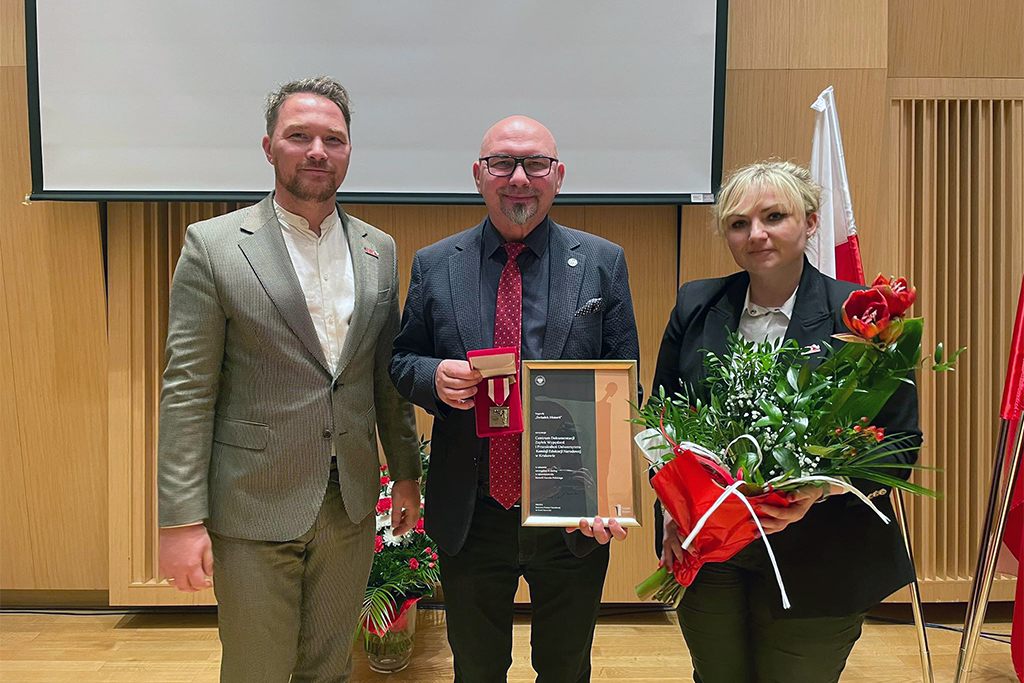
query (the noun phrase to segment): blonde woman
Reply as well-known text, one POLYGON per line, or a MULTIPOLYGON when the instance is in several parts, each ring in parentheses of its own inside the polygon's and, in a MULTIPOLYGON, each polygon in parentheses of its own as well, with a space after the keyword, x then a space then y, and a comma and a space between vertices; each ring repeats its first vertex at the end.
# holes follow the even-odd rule
MULTIPOLYGON (((771 540, 793 607, 784 611, 763 543, 753 543, 727 562, 706 564, 686 592, 677 613, 692 659, 697 683, 799 682, 826 683, 837 681, 860 633, 866 610, 912 580, 913 572, 896 525, 884 525, 870 509, 850 495, 828 495, 816 486, 793 492, 791 506, 766 508, 761 521, 771 540)), ((830 337, 844 330, 840 308, 855 285, 839 282, 818 272, 804 259, 804 247, 817 228, 821 192, 806 169, 789 162, 769 161, 738 169, 723 186, 715 212, 715 225, 742 271, 726 277, 688 282, 681 287, 660 347, 653 389, 674 393, 685 387, 696 387, 704 375, 703 350, 724 353, 728 333, 737 331, 747 340, 795 339, 801 347, 841 344, 830 337)), ((919 446, 917 394, 913 386, 904 385, 883 408, 874 422, 888 432, 914 435, 919 446)), ((666 563, 683 552, 676 522, 667 518, 662 523, 658 552, 666 563)), ((871 483, 855 481, 886 515, 893 517, 887 489, 871 483)), ((892 454, 892 461, 909 464, 916 460, 916 451, 892 454)))

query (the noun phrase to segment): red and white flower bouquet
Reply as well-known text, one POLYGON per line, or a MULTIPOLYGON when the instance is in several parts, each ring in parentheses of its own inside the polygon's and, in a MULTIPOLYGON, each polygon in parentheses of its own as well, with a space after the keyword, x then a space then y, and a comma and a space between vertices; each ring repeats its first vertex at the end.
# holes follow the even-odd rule
MULTIPOLYGON (((674 396, 658 395, 649 400, 636 421, 647 428, 635 438, 656 472, 651 481, 666 512, 678 523, 688 553, 671 567, 661 567, 637 587, 638 596, 676 604, 704 563, 726 561, 760 536, 774 565, 775 559, 757 516, 759 504, 788 505, 787 492, 809 484, 838 486, 859 497, 885 521, 889 521, 849 480, 858 478, 917 494, 936 495, 898 475, 912 467, 898 457, 918 446, 910 435, 889 434, 871 422, 903 383, 913 384, 910 373, 920 368, 923 319, 905 317, 917 294, 904 279, 878 277, 870 289, 852 292, 843 307, 843 319, 850 332, 835 337, 845 343, 837 350, 825 343, 825 357, 821 361, 792 341, 780 344, 750 343, 733 334, 725 355, 706 354, 706 375, 700 386, 674 396)), ((935 350, 932 371, 951 370, 960 349, 945 362, 941 343, 935 350)), ((778 566, 774 567, 785 607, 790 606, 778 566)))

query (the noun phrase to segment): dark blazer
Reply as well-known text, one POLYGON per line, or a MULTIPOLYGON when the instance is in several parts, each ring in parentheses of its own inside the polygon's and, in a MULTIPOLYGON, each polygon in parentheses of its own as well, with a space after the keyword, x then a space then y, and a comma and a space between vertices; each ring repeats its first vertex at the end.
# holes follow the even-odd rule
MULTIPOLYGON (((886 525, 866 506, 852 495, 836 496, 813 506, 804 519, 769 537, 793 605, 786 617, 850 615, 867 609, 911 581, 915 577, 891 505, 888 488, 868 481, 853 481, 891 521, 886 525)), ((652 395, 662 386, 668 394, 678 392, 682 385, 695 386, 705 375, 702 349, 721 354, 726 350, 727 333, 737 330, 749 282, 748 273, 741 272, 723 278, 692 281, 681 287, 659 350, 652 395)), ((805 261, 792 317, 785 339, 795 339, 802 348, 824 340, 838 349, 843 344, 830 336, 846 331, 840 310, 849 293, 861 287, 826 277, 805 261)), ((888 435, 911 434, 920 446, 917 393, 914 387, 904 384, 883 408, 872 423, 885 428, 888 435)), ((918 458, 917 451, 892 454, 888 460, 911 464, 918 458)), ((759 539, 741 552, 768 556, 759 539)), ((656 546, 660 556, 661 506, 656 511, 656 546)), ((906 478, 910 470, 888 470, 906 478)), ((784 614, 779 603, 777 616, 784 614)))
MULTIPOLYGON (((456 554, 465 543, 477 499, 479 459, 488 457, 488 440, 476 437, 473 411, 454 410, 436 398, 434 380, 436 368, 443 359, 465 359, 468 350, 483 348, 480 320, 480 273, 483 223, 416 252, 400 331, 394 343, 390 374, 401 394, 434 415, 425 506, 426 529, 434 541, 448 554, 456 554)), ((639 345, 623 248, 602 238, 552 223, 549 236, 549 294, 546 329, 542 349, 542 359, 639 359, 639 345), (598 297, 602 303, 587 315, 574 315, 585 303, 598 297)), ((574 532, 565 536, 570 549, 580 557, 596 547, 594 541, 574 532)))

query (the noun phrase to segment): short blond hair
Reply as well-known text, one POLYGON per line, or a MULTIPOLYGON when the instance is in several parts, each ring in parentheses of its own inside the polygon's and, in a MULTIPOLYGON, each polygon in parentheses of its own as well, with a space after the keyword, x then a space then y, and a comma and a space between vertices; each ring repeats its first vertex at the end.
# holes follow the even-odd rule
POLYGON ((818 211, 821 203, 821 188, 813 179, 808 169, 788 161, 766 160, 737 169, 729 177, 720 190, 717 203, 713 208, 714 230, 721 235, 725 232, 725 222, 729 216, 738 211, 748 191, 752 189, 762 192, 766 189, 771 188, 779 195, 787 210, 794 213, 802 213, 804 218, 818 211))

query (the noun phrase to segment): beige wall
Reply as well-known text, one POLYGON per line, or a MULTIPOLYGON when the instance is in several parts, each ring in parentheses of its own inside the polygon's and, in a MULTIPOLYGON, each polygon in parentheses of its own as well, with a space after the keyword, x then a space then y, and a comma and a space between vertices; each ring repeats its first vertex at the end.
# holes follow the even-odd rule
MULTIPOLYGON (((98 210, 95 204, 20 203, 29 186, 21 0, 0 0, 0 142, 0 269, 0 393, 0 525, 0 585, 5 589, 109 589, 118 594, 152 579, 152 549, 146 535, 153 504, 144 484, 135 495, 131 487, 151 469, 153 381, 159 359, 161 282, 146 278, 145 259, 168 259, 178 244, 172 232, 201 210, 196 206, 131 205, 111 208, 111 340, 108 348, 98 210), (108 564, 108 509, 114 561, 108 564), (114 497, 107 499, 108 463, 114 497)), ((724 161, 726 169, 767 155, 809 161, 813 115, 809 105, 824 86, 835 86, 867 273, 914 267, 914 256, 896 243, 937 228, 917 221, 897 235, 902 204, 889 188, 909 173, 894 154, 903 122, 891 109, 896 98, 978 97, 1020 99, 1024 90, 1024 4, 1017 0, 971 3, 945 0, 731 0, 724 161)), ((723 274, 735 269, 726 251, 707 231, 707 208, 683 206, 681 227, 676 226, 674 207, 561 207, 558 218, 621 242, 627 249, 641 335, 643 380, 649 385, 653 359, 677 281, 723 274), (680 229, 678 267, 672 252, 680 229)), ((415 247, 473 223, 478 207, 354 207, 352 211, 391 231, 400 242, 405 274, 415 247)), ((646 552, 650 528, 633 540, 637 551, 619 553, 608 586, 615 595, 628 595, 632 556, 646 552)), ((915 519, 922 542, 930 544, 945 516, 921 514, 915 519)), ((929 553, 967 553, 972 537, 935 544, 929 553)), ((965 433, 987 415, 946 415, 965 433)), ((1021 176, 1010 173, 1006 192, 1021 194, 1021 176)), ((987 371, 999 366, 995 347, 987 371)), ((953 592, 939 593, 937 599, 960 599, 953 592)), ((946 440, 947 431, 937 431, 931 438, 946 440)), ((964 575, 947 577, 961 586, 964 575)))

